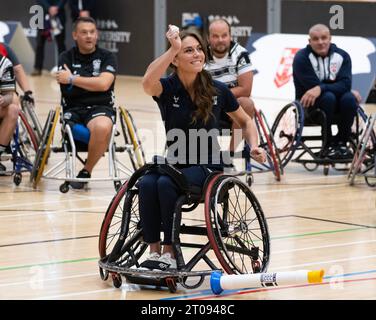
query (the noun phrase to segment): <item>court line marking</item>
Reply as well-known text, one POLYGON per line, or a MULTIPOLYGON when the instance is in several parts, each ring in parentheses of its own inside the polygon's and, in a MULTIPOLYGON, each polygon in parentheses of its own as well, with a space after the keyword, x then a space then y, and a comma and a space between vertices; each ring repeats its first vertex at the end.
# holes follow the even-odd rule
MULTIPOLYGON (((64 280, 71 279, 86 277, 94 276, 98 276, 98 273, 89 273, 87 274, 81 274, 69 276, 54 278, 46 278, 48 279, 41 278, 41 280, 39 281, 34 281, 37 283, 41 282, 58 281, 64 280)), ((0 284, 0 287, 4 287, 22 285, 26 285, 31 283, 31 279, 27 281, 14 282, 10 283, 0 284)))
POLYGON ((84 291, 75 293, 61 294, 63 295, 48 296, 40 297, 32 299, 30 300, 43 300, 54 299, 58 299, 66 297, 71 297, 78 296, 86 294, 91 294, 108 292, 119 291, 119 289, 115 288, 109 288, 107 289, 98 290, 88 291, 84 291))
MULTIPOLYGON (((210 295, 202 297, 192 298, 193 299, 188 298, 188 300, 203 300, 217 298, 225 297, 236 296, 243 294, 249 294, 262 292, 269 291, 285 290, 297 288, 301 288, 315 286, 329 285, 333 283, 331 282, 322 282, 324 283, 320 283, 308 284, 298 285, 268 288, 258 288, 241 291, 239 291, 235 293, 224 294, 218 295, 210 295)), ((367 281, 376 280, 376 277, 372 278, 368 278, 356 279, 344 280, 340 282, 342 283, 349 283, 367 281)))
MULTIPOLYGON (((200 297, 201 294, 196 298, 190 295, 182 297, 189 300, 199 300, 213 298, 218 298, 241 294, 254 293, 265 291, 282 290, 289 289, 293 288, 306 287, 314 285, 321 285, 330 284, 333 282, 329 281, 325 282, 316 284, 309 284, 286 286, 277 287, 269 288, 248 288, 233 290, 225 290, 223 294, 219 295, 215 295, 209 290, 205 290, 205 295, 200 297)), ((58 295, 38 297, 31 300, 38 300, 57 299, 66 297, 70 297, 104 292, 119 291, 119 293, 123 293, 121 289, 113 288, 106 289, 86 291, 83 291, 58 295)), ((376 272, 376 270, 370 270, 357 273, 353 273, 338 275, 331 277, 324 277, 330 280, 338 277, 345 277, 350 276, 356 274, 367 274, 376 272)), ((363 278, 359 279, 355 279, 338 281, 337 283, 359 282, 362 281, 376 280, 376 278, 363 278)), ((179 300, 175 297, 170 298, 162 298, 159 300, 179 300)), ((69 277, 64 278, 76 278, 73 276, 69 277)), ((85 275, 86 276, 92 275, 90 274, 85 275)))
MULTIPOLYGON (((242 294, 242 292, 246 293, 253 290, 258 290, 261 288, 244 288, 242 289, 224 290, 222 295, 214 295, 210 289, 200 291, 187 295, 178 296, 167 298, 163 298, 160 300, 177 300, 184 299, 195 300, 195 297, 203 299, 214 298, 214 297, 219 298, 222 296, 229 296, 233 295, 242 294)), ((353 276, 369 274, 376 273, 376 269, 372 270, 358 272, 355 272, 330 276, 326 276, 323 278, 329 280, 328 282, 324 282, 330 284, 332 279, 339 278, 343 278, 353 276)), ((360 281, 363 279, 368 279, 366 280, 372 279, 376 279, 376 278, 363 278, 361 279, 345 280, 339 281, 335 283, 339 283, 351 281, 360 281)), ((278 289, 288 289, 293 286, 282 286, 278 289)), ((313 284, 303 284, 302 286, 309 286, 313 284)), ((266 287, 262 289, 269 290, 266 287)), ((274 288, 269 288, 270 290, 274 288)))
MULTIPOLYGON (((320 249, 335 247, 346 246, 358 245, 363 244, 376 242, 376 240, 372 240, 368 241, 361 241, 345 243, 331 245, 311 247, 307 247, 303 248, 288 250, 273 251, 273 254, 280 254, 299 251, 315 250, 320 249)), ((43 279, 42 281, 57 281, 76 278, 92 276, 98 276, 98 273, 91 273, 87 274, 81 274, 77 275, 69 276, 54 278, 43 279)), ((330 278, 346 276, 364 274, 376 272, 376 270, 368 270, 370 271, 352 273, 341 275, 331 276, 327 276, 323 278, 330 278)), ((0 284, 0 287, 14 286, 19 285, 29 284, 31 281, 23 281, 21 282, 14 282, 10 283, 0 284)), ((272 272, 271 270, 267 272, 272 272)))
MULTIPOLYGON (((45 266, 61 264, 70 263, 78 263, 82 262, 98 260, 99 256, 94 258, 87 258, 72 260, 67 260, 51 262, 35 264, 22 265, 14 266, 0 267, 0 271, 12 270, 19 269, 29 268, 35 266, 45 266)), ((306 236, 311 236, 324 234, 328 234, 342 232, 354 231, 361 230, 368 230, 366 231, 370 230, 366 228, 350 228, 352 229, 333 230, 327 231, 323 231, 314 233, 296 234, 277 237, 272 238, 271 240, 273 241, 282 239, 293 238, 300 238, 306 236)))

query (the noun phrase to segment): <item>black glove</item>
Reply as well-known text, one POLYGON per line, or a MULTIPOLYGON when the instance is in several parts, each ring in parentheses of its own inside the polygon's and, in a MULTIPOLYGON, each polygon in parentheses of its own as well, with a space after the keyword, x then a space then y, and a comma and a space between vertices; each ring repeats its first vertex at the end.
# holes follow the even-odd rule
POLYGON ((24 93, 23 99, 28 102, 34 105, 34 99, 32 95, 32 91, 29 90, 25 92, 24 93))

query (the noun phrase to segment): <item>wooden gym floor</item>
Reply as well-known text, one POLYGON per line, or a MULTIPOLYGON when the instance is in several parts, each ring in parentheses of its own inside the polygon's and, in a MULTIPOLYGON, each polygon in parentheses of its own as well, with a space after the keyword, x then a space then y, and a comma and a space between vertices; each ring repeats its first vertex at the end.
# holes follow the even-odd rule
MULTIPOLYGON (((284 271, 325 269, 325 275, 323 284, 261 288, 247 288, 240 290, 225 291, 219 298, 213 295, 207 278, 199 289, 189 290, 179 287, 174 295, 167 290, 135 285, 124 282, 121 289, 114 288, 111 281, 103 282, 98 275, 98 235, 105 211, 115 192, 111 182, 90 182, 88 190, 80 191, 71 190, 66 195, 59 192, 60 181, 42 180, 35 191, 28 183, 29 175, 25 173, 20 187, 14 186, 11 177, 0 177, 0 299, 131 299, 189 299, 361 299, 376 299, 376 193, 361 178, 357 178, 355 186, 349 186, 345 172, 331 169, 328 176, 324 176, 321 168, 313 172, 308 172, 300 165, 289 163, 280 182, 275 181, 271 173, 256 174, 252 189, 260 202, 267 219, 271 238, 271 258, 268 272, 284 271)), ((148 160, 154 154, 162 152, 164 144, 164 132, 157 106, 141 89, 140 78, 130 77, 118 77, 116 87, 116 104, 125 106, 130 110, 142 138, 148 160)), ((36 99, 37 113, 43 124, 49 110, 59 104, 59 88, 51 76, 47 74, 31 80, 36 99)), ((256 99, 256 105, 265 112, 271 124, 276 114, 286 102, 256 99)), ((107 163, 102 159, 93 173, 95 177, 106 176, 107 163)), ((203 221, 202 210, 184 216, 186 220, 193 219, 203 221)), ((376 112, 376 106, 366 105, 367 113, 376 112)), ((52 153, 49 166, 57 161, 52 153)), ((188 249, 183 252, 188 256, 193 253, 188 249)), ((123 160, 127 162, 127 156, 122 153, 123 160)))

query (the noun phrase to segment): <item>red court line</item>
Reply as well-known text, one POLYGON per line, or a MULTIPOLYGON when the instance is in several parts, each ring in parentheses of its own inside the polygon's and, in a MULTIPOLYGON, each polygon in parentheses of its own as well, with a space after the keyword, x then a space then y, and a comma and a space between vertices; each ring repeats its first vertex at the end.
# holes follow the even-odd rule
POLYGON ((296 288, 314 286, 327 285, 333 283, 343 283, 358 282, 363 281, 376 280, 376 276, 372 278, 367 278, 348 280, 337 281, 327 282, 312 284, 308 284, 289 286, 278 287, 268 288, 253 289, 242 291, 236 292, 238 293, 233 293, 217 295, 213 295, 196 298, 188 299, 186 300, 201 300, 213 298, 227 297, 236 295, 245 294, 255 293, 269 291, 284 290, 294 288, 296 288))

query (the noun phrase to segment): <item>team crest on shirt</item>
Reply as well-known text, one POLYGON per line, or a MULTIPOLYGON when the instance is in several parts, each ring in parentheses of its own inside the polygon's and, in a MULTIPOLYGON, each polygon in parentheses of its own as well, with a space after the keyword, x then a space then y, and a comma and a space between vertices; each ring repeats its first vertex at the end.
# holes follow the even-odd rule
POLYGON ((218 96, 214 96, 212 97, 213 101, 213 105, 217 105, 218 103, 218 96))
POLYGON ((336 74, 338 71, 338 67, 336 62, 332 62, 330 65, 330 72, 336 74))
POLYGON ((178 104, 179 100, 179 97, 173 96, 174 102, 172 105, 172 106, 177 108, 181 106, 178 104))
POLYGON ((100 72, 101 60, 99 59, 95 59, 93 62, 93 76, 99 76, 100 72))

